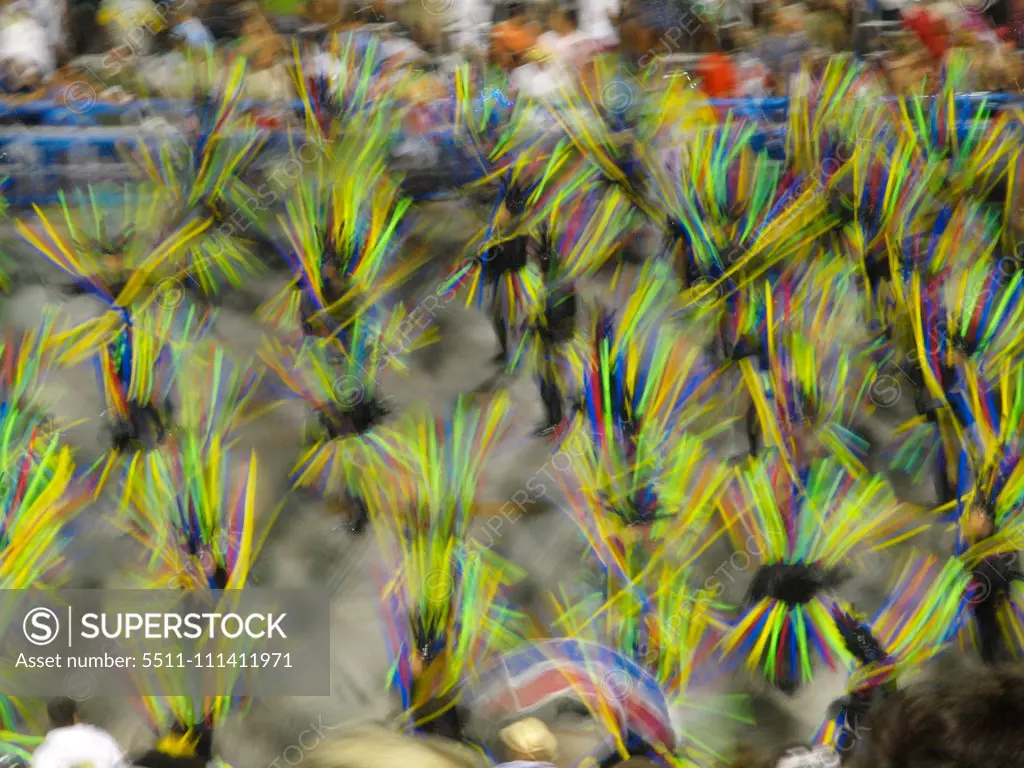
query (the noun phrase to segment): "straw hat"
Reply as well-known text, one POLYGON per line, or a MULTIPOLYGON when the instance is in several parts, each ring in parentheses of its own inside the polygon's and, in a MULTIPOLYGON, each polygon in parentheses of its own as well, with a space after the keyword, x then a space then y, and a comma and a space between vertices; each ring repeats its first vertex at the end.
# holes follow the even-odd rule
POLYGON ((500 731, 499 735, 503 743, 512 751, 519 755, 527 756, 532 759, 551 762, 557 757, 557 739, 543 722, 536 718, 526 718, 511 725, 500 731))

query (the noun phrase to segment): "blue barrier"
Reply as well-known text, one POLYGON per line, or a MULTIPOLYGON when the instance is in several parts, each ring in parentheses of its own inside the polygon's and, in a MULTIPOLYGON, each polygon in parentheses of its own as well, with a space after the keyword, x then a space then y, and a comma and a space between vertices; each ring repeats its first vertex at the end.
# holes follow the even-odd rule
MULTIPOLYGON (((184 100, 138 100, 121 103, 114 103, 101 101, 78 103, 70 105, 59 99, 27 102, 13 102, 0 99, 0 120, 24 120, 40 125, 60 126, 71 125, 81 126, 94 125, 111 118, 129 118, 140 119, 150 116, 186 116, 192 108, 191 102, 184 100)), ((785 118, 788 111, 788 98, 769 98, 765 99, 733 99, 711 100, 712 106, 725 110, 732 110, 752 116, 763 116, 775 119, 785 118)), ((1024 99, 1019 94, 1003 93, 972 93, 959 95, 956 99, 961 106, 980 106, 983 102, 995 110, 1017 106, 1024 107, 1024 99)), ((301 101, 273 103, 250 100, 242 103, 242 109, 288 110, 298 113, 303 109, 301 101)), ((919 97, 930 102, 934 96, 919 97)), ((888 97, 886 102, 896 102, 895 97, 888 97)))
MULTIPOLYGON (((156 132, 140 132, 138 128, 129 126, 83 128, 43 126, 29 129, 16 128, 0 129, 0 177, 7 177, 4 193, 11 208, 52 204, 59 190, 105 181, 127 182, 136 178, 133 168, 124 162, 123 150, 140 141, 162 141, 168 134, 156 132)), ((755 133, 752 146, 776 159, 784 159, 786 152, 785 129, 776 122, 755 133)), ((268 159, 286 151, 290 141, 296 147, 306 140, 300 131, 272 131, 266 151, 268 159)), ((777 114, 788 107, 787 99, 733 100, 715 102, 723 108, 741 105, 747 109, 759 109, 777 114)), ((450 169, 464 166, 451 151, 453 147, 444 131, 431 133, 442 159, 442 165, 450 169)), ((987 100, 1004 105, 1019 104, 1022 100, 1008 94, 965 94, 961 98, 964 103, 977 104, 987 100)), ((157 101, 146 103, 145 107, 165 113, 175 110, 187 113, 189 102, 157 101)), ((7 106, 34 115, 46 115, 52 104, 38 103, 7 106)), ((99 110, 107 114, 123 113, 139 105, 103 105, 99 110)), ((957 127, 964 136, 970 126, 965 123, 957 127)))

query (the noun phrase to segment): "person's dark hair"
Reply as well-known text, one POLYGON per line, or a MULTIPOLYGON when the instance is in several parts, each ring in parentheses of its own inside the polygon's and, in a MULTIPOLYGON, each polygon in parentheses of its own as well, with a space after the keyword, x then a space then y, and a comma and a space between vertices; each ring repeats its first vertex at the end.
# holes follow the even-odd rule
POLYGON ((54 728, 59 728, 71 726, 75 723, 77 716, 77 703, 72 699, 68 697, 58 697, 50 701, 47 706, 47 711, 50 722, 54 728))
POLYGON ((718 40, 721 51, 726 54, 732 55, 737 52, 737 47, 734 36, 730 30, 723 27, 718 32, 718 40))
POLYGON ((575 29, 577 29, 579 25, 579 15, 576 8, 565 8, 560 11, 570 25, 575 29))
POLYGON ((526 7, 524 3, 520 2, 513 2, 508 5, 508 18, 519 18, 525 16, 526 12, 526 7))
POLYGON ((853 768, 964 768, 968 766, 1024 765, 1024 700, 1020 693, 1024 686, 1024 670, 1019 663, 965 674, 911 687, 893 694, 870 713, 859 743, 849 764, 853 768))

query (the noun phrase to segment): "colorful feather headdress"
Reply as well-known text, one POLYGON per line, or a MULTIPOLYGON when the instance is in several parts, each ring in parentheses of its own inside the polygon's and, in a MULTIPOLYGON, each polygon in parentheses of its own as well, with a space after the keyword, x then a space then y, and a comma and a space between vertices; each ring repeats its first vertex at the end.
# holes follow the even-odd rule
MULTIPOLYGON (((251 119, 242 119, 240 110, 247 65, 245 58, 235 58, 228 62, 210 98, 202 94, 196 98, 195 112, 183 146, 163 140, 156 149, 141 141, 134 146, 130 158, 140 167, 149 183, 179 216, 189 214, 198 205, 216 206, 229 186, 241 182, 240 177, 253 162, 268 139, 268 134, 251 119)), ((212 56, 206 63, 214 66, 212 56)))
MULTIPOLYGON (((61 195, 61 212, 66 235, 62 235, 42 210, 36 206, 37 227, 31 227, 20 219, 16 224, 17 231, 38 253, 109 307, 129 307, 141 300, 148 285, 158 283, 161 276, 173 280, 182 276, 166 273, 166 264, 173 261, 174 255, 209 228, 209 221, 191 221, 163 240, 156 240, 155 233, 162 212, 154 199, 126 196, 119 214, 122 220, 111 223, 110 214, 91 188, 87 198, 79 193, 75 206, 69 206, 65 197, 61 195)), ((158 290, 143 303, 159 300, 167 305, 166 291, 158 290)))
POLYGON ((944 61, 938 94, 933 98, 905 98, 897 101, 896 109, 902 135, 914 142, 921 161, 936 164, 944 177, 945 199, 953 203, 965 196, 974 195, 983 200, 989 196, 1007 169, 1009 159, 1015 151, 1013 142, 1007 140, 1008 132, 1013 132, 1012 121, 993 119, 993 106, 985 99, 979 104, 969 104, 961 97, 968 89, 971 61, 962 49, 954 49, 944 61))
POLYGON ((354 130, 359 135, 369 124, 395 126, 401 117, 401 109, 394 96, 394 88, 380 87, 386 59, 381 38, 376 36, 338 35, 333 38, 324 60, 316 60, 305 64, 297 42, 293 48, 293 81, 303 103, 307 132, 318 145, 324 146, 344 139, 344 133, 354 130))
MULTIPOLYGON (((393 551, 388 560, 393 569, 382 594, 397 624, 391 628, 389 644, 397 665, 391 682, 405 689, 409 680, 411 656, 415 651, 430 659, 455 642, 460 647, 475 640, 460 640, 450 631, 457 628, 466 597, 453 604, 450 599, 468 592, 480 599, 479 589, 485 589, 485 604, 492 604, 511 577, 511 569, 467 541, 468 523, 477 506, 477 493, 483 465, 510 423, 510 403, 506 394, 483 407, 461 397, 450 417, 442 418, 408 415, 395 429, 402 440, 393 451, 402 464, 387 483, 368 484, 367 501, 371 512, 389 510, 392 516, 381 521, 390 530, 393 551)), ((465 655, 451 661, 457 666, 466 663, 465 655)), ((474 618, 475 626, 487 618, 483 615, 474 618)))
MULTIPOLYGON (((796 330, 780 333, 773 298, 768 294, 767 340, 768 384, 759 376, 751 360, 745 359, 739 363, 754 402, 762 432, 770 442, 782 448, 784 457, 792 472, 799 472, 805 463, 819 451, 808 439, 813 440, 837 458, 849 471, 859 474, 865 471, 863 460, 867 450, 867 443, 847 426, 854 408, 864 402, 867 388, 873 380, 873 364, 869 356, 857 354, 846 348, 828 347, 810 341, 814 337, 796 330), (851 387, 857 377, 861 377, 857 388, 851 387)), ((783 317, 788 313, 785 295, 782 310, 783 317)))
POLYGON ((296 318, 303 302, 309 302, 319 317, 342 315, 339 330, 343 330, 360 313, 386 296, 409 277, 421 263, 415 256, 398 262, 399 251, 408 231, 410 200, 402 197, 399 188, 389 182, 367 187, 362 179, 346 177, 341 180, 322 178, 302 181, 288 201, 285 215, 279 218, 289 244, 289 259, 296 277, 295 282, 258 311, 263 319, 279 325, 286 317, 296 318), (340 295, 335 295, 325 276, 326 266, 336 268, 340 284, 340 295))
MULTIPOLYGON (((830 59, 819 80, 811 82, 811 87, 796 89, 788 109, 786 136, 788 157, 796 173, 812 177, 827 177, 844 150, 849 150, 867 137, 892 136, 886 109, 874 93, 858 94, 869 79, 868 69, 851 57, 837 56, 830 59)), ((812 81, 810 70, 805 67, 803 77, 812 81)))
POLYGON ((251 362, 246 363, 229 360, 221 347, 211 348, 209 355, 198 355, 185 365, 176 380, 181 395, 178 427, 200 446, 231 445, 235 442, 239 430, 262 412, 257 406, 256 398, 263 372, 251 362))
MULTIPOLYGON (((22 454, 13 457, 0 468, 0 500, 3 504, 3 514, 0 518, 0 588, 7 590, 23 590, 42 587, 59 588, 66 577, 64 552, 70 540, 75 517, 89 497, 76 486, 70 449, 60 446, 55 435, 46 445, 36 445, 33 458, 22 454)), ((20 699, 0 695, 0 756, 9 754, 25 758, 41 739, 14 732, 32 719, 20 699)), ((14 616, 9 614, 0 616, 0 626, 8 628, 14 616)))
MULTIPOLYGON (((833 616, 856 666, 846 689, 853 695, 869 693, 880 687, 893 686, 916 673, 922 666, 945 648, 962 622, 964 610, 959 597, 966 588, 970 578, 956 559, 949 559, 944 563, 934 556, 913 555, 907 559, 883 606, 870 621, 847 608, 834 603, 833 616)), ((859 738, 857 724, 848 722, 848 709, 842 706, 836 717, 825 719, 813 742, 843 748, 847 737, 859 738)))
POLYGON ((616 189, 604 194, 580 194, 565 206, 553 206, 541 226, 542 258, 546 260, 545 281, 549 286, 559 283, 572 283, 591 276, 604 266, 620 247, 633 218, 633 211, 627 199, 616 189))
POLYGON ((812 655, 820 655, 830 667, 850 656, 831 616, 831 600, 826 593, 840 581, 839 568, 865 554, 892 546, 921 532, 927 525, 917 522, 907 508, 898 502, 883 476, 856 479, 833 460, 815 462, 802 475, 798 485, 778 460, 751 463, 737 471, 737 485, 722 503, 727 526, 737 550, 744 545, 761 567, 755 577, 745 612, 720 646, 723 653, 741 653, 749 669, 762 667, 769 680, 795 685, 812 679, 812 655))
POLYGON ((213 589, 241 589, 246 583, 261 542, 254 540, 256 479, 258 471, 255 453, 239 467, 232 461, 233 456, 219 440, 203 444, 195 435, 186 435, 176 457, 154 452, 135 458, 140 464, 140 481, 131 490, 130 503, 117 519, 125 529, 149 550, 146 583, 162 588, 213 589))

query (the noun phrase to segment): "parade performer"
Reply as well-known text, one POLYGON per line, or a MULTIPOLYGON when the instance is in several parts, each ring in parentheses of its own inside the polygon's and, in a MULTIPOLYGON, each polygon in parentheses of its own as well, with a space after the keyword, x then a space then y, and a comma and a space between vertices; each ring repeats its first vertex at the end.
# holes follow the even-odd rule
POLYGON ((1006 650, 1016 657, 1021 651, 1021 620, 1024 595, 1024 575, 1019 563, 1021 478, 1024 449, 1021 433, 1020 411, 1024 402, 1024 377, 1017 362, 1004 361, 998 376, 983 377, 968 367, 963 405, 970 426, 964 435, 964 449, 960 456, 954 513, 959 525, 956 553, 972 575, 972 584, 962 591, 962 601, 975 621, 966 623, 960 638, 962 646, 975 645, 985 663, 995 663, 1006 650))
POLYGON ((784 277, 772 292, 765 288, 765 346, 767 369, 761 376, 749 356, 738 362, 758 416, 760 432, 768 446, 778 446, 792 472, 799 473, 814 459, 833 454, 848 471, 862 475, 869 443, 851 428, 859 408, 867 402, 867 389, 875 379, 875 368, 866 339, 854 338, 843 344, 834 343, 850 333, 847 329, 856 326, 856 317, 845 317, 839 297, 852 293, 852 271, 835 264, 811 268, 801 277, 784 277))
POLYGON ((542 435, 551 434, 563 425, 565 394, 571 384, 582 380, 583 359, 587 352, 584 337, 578 330, 577 284, 597 272, 614 254, 629 223, 630 209, 627 199, 615 192, 604 195, 591 195, 579 198, 568 210, 553 209, 548 221, 541 225, 539 259, 543 277, 543 310, 531 315, 513 358, 512 367, 517 368, 520 360, 525 360, 540 389, 546 420, 536 432, 542 435))
POLYGON ((541 299, 543 276, 530 254, 539 236, 539 228, 549 215, 594 183, 595 175, 567 142, 538 132, 534 123, 533 105, 518 100, 507 122, 489 120, 490 110, 480 115, 467 82, 473 75, 466 67, 457 74, 457 135, 465 135, 476 179, 463 187, 463 194, 471 198, 484 192, 492 208, 485 225, 466 245, 462 260, 447 274, 441 295, 447 299, 462 290, 467 306, 482 307, 486 298, 499 347, 495 360, 507 372, 512 362, 514 333, 542 310, 541 299))
POLYGON ((759 563, 741 616, 719 647, 724 654, 741 653, 749 670, 757 670, 787 694, 813 678, 812 656, 815 650, 831 668, 849 656, 830 614, 831 592, 844 578, 843 568, 860 554, 881 550, 912 537, 926 528, 896 498, 882 476, 859 479, 846 472, 835 460, 814 461, 795 481, 783 458, 767 456, 763 461, 750 461, 738 474, 738 483, 721 502, 725 522, 736 547, 745 546, 759 563))
POLYGON ((963 610, 957 597, 970 579, 956 558, 941 562, 937 557, 914 555, 907 559, 884 604, 872 620, 859 615, 849 606, 833 605, 832 614, 854 666, 845 695, 834 704, 834 714, 825 721, 814 739, 815 743, 831 746, 844 760, 850 758, 862 734, 866 730, 865 721, 876 703, 897 688, 902 680, 911 677, 945 648, 959 627, 963 610))
MULTIPOLYGON (((22 447, 10 454, 6 451, 13 446, 4 445, 3 465, 0 469, 0 498, 3 504, 3 514, 0 520, 0 588, 7 590, 25 590, 45 587, 56 589, 62 586, 67 576, 65 552, 70 541, 76 516, 89 499, 88 489, 75 481, 71 451, 55 437, 46 444, 37 443, 31 456, 22 447)), ((34 724, 25 702, 16 697, 0 695, 0 757, 19 758, 29 762, 32 750, 43 740, 29 735, 34 724)), ((6 631, 14 616, 0 616, 0 625, 6 631)), ((0 678, 14 671, 12 667, 0 669, 0 678)))
POLYGON ((522 578, 519 571, 467 536, 469 522, 478 505, 477 492, 483 465, 508 425, 510 405, 507 395, 500 395, 494 402, 482 407, 461 397, 452 414, 442 419, 408 414, 398 428, 406 442, 393 449, 396 455, 407 455, 405 469, 393 472, 387 483, 366 484, 371 515, 381 512, 378 540, 383 548, 389 574, 381 595, 387 631, 387 646, 392 662, 388 680, 389 688, 399 691, 408 724, 415 729, 461 736, 461 720, 455 709, 462 682, 471 669, 477 668, 490 655, 515 643, 521 617, 507 606, 506 587, 522 578))
POLYGON ((259 264, 247 236, 248 222, 267 206, 266 200, 248 186, 243 177, 266 143, 269 136, 250 119, 243 119, 239 113, 247 67, 243 58, 231 61, 219 81, 213 73, 217 65, 211 55, 205 61, 209 81, 215 81, 212 95, 197 93, 194 100, 195 110, 186 128, 184 148, 166 140, 154 148, 141 141, 133 146, 130 158, 141 170, 145 179, 143 189, 152 193, 152 204, 160 211, 161 231, 165 237, 178 230, 192 226, 201 226, 202 235, 191 239, 173 253, 167 268, 171 276, 194 288, 199 295, 208 298, 216 297, 226 286, 243 287, 246 278, 259 272, 259 264))
POLYGON ((1003 213, 1009 211, 1004 207, 1013 195, 1007 194, 1016 148, 1008 139, 1018 118, 997 115, 993 105, 986 100, 976 105, 963 100, 962 94, 970 91, 972 62, 962 49, 955 49, 943 61, 939 86, 935 98, 924 101, 915 98, 901 99, 897 102, 900 135, 914 143, 919 161, 937 166, 941 179, 940 189, 942 201, 951 207, 966 199, 983 202, 996 202, 1003 213))
POLYGON ((148 297, 142 294, 155 269, 177 249, 202 232, 203 225, 189 227, 150 249, 140 234, 134 237, 117 253, 103 255, 71 245, 76 237, 75 217, 65 212, 71 244, 59 235, 42 211, 35 209, 46 235, 32 231, 24 222, 18 222, 19 232, 37 251, 74 279, 78 286, 98 298, 106 308, 101 316, 59 334, 53 342, 61 351, 58 362, 72 365, 87 359, 94 359, 111 424, 114 452, 99 463, 100 488, 120 456, 160 444, 167 435, 174 414, 169 391, 191 342, 205 334, 212 320, 211 315, 180 304, 180 297, 157 291, 148 297))
POLYGON ((257 469, 255 453, 239 467, 232 461, 233 455, 219 440, 203 445, 196 441, 186 440, 178 457, 153 452, 143 458, 144 466, 123 510, 115 517, 115 522, 144 546, 148 555, 142 582, 151 587, 209 590, 240 589, 245 586, 260 543, 254 539, 254 511, 257 469))
POLYGON ((282 222, 288 243, 286 255, 296 277, 285 290, 258 310, 260 318, 275 327, 290 330, 300 328, 306 336, 340 337, 349 332, 352 324, 365 313, 383 323, 375 313, 388 314, 386 299, 422 264, 422 254, 409 254, 398 260, 410 223, 408 212, 412 201, 400 196, 400 187, 383 177, 376 187, 356 173, 338 178, 327 176, 301 182, 289 197, 282 222))
POLYGON ((149 553, 143 583, 192 589, 239 589, 246 583, 249 567, 260 544, 253 541, 253 509, 257 470, 255 454, 244 465, 236 466, 232 449, 240 427, 260 413, 253 400, 262 375, 255 367, 228 363, 223 350, 215 349, 208 359, 194 359, 181 376, 183 395, 180 422, 173 452, 153 452, 137 456, 123 473, 116 524, 145 545, 149 553))
POLYGON ((650 169, 649 196, 657 212, 655 219, 664 229, 666 258, 675 265, 686 288, 700 287, 692 296, 693 301, 705 301, 708 295, 720 296, 745 283, 767 275, 777 264, 785 264, 807 253, 812 243, 830 227, 825 200, 815 187, 785 173, 780 164, 752 148, 750 142, 759 129, 755 124, 735 124, 730 117, 722 127, 700 128, 650 169))
POLYGON ((667 84, 664 77, 648 71, 627 82, 618 57, 600 56, 590 63, 581 75, 581 87, 566 85, 561 92, 567 108, 551 110, 551 114, 558 122, 579 153, 594 165, 606 185, 616 187, 640 211, 658 222, 657 209, 648 198, 650 171, 657 163, 657 149, 675 146, 689 130, 717 123, 715 113, 685 78, 672 78, 667 84), (632 82, 640 83, 647 101, 634 104, 632 96, 636 92, 632 82))
POLYGON ((895 132, 893 122, 882 99, 871 88, 871 70, 852 56, 841 55, 830 58, 820 76, 815 78, 810 67, 805 64, 799 76, 811 87, 795 89, 786 116, 785 142, 787 162, 796 175, 812 179, 827 189, 833 177, 859 144, 876 140, 880 137, 891 139, 895 132))
POLYGON ((893 318, 889 306, 894 300, 892 278, 900 279, 903 268, 903 244, 927 242, 941 210, 940 193, 941 175, 937 166, 920 162, 915 145, 908 139, 893 140, 889 134, 883 131, 856 143, 850 151, 833 161, 838 166, 827 182, 830 212, 835 223, 833 252, 853 261, 861 274, 868 300, 865 307, 865 320, 869 328, 891 337, 893 318))
POLYGON ((42 388, 59 352, 53 345, 55 317, 48 312, 46 318, 37 330, 18 332, 8 328, 0 337, 0 436, 0 462, 5 468, 22 456, 38 457, 44 454, 53 438, 62 430, 43 414, 42 388))
POLYGON ((357 318, 343 339, 306 338, 297 350, 268 339, 261 351, 261 358, 276 374, 288 395, 305 400, 316 418, 292 475, 296 487, 316 486, 339 515, 348 518, 352 533, 363 533, 370 518, 362 485, 387 474, 389 440, 379 429, 389 412, 380 389, 380 377, 390 368, 400 372, 406 368, 405 356, 434 342, 437 336, 434 328, 414 338, 404 330, 407 318, 400 308, 395 308, 383 327, 363 318, 357 318))
POLYGON ((159 741, 154 748, 132 759, 132 764, 144 768, 229 768, 223 761, 214 757, 214 735, 217 725, 230 714, 244 713, 250 705, 248 698, 227 696, 197 697, 178 696, 165 698, 144 695, 141 700, 141 704, 159 741))
POLYGON ((1006 363, 1019 357, 1022 347, 1019 329, 1024 310, 1021 299, 1024 294, 1024 275, 1018 274, 1006 281, 988 263, 979 262, 940 281, 926 282, 915 274, 911 277, 907 299, 912 348, 908 353, 906 371, 915 385, 915 403, 919 416, 901 427, 893 455, 894 466, 916 477, 924 467, 937 465, 941 507, 954 504, 959 475, 960 456, 969 432, 975 429, 978 408, 965 393, 972 376, 980 384, 998 379, 1006 363), (933 423, 939 429, 939 440, 935 440, 933 423))

